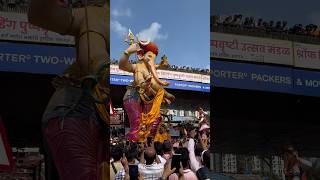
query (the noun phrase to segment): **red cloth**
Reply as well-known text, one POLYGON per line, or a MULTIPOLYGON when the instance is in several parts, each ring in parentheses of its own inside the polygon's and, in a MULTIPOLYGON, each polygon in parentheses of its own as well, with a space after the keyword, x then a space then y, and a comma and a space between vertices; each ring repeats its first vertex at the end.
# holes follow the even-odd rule
POLYGON ((158 53, 158 48, 156 44, 152 42, 151 42, 146 45, 141 44, 143 43, 139 43, 140 47, 143 51, 143 54, 147 53, 149 51, 153 52, 157 57, 158 53))
POLYGON ((62 121, 55 119, 49 120, 48 124, 43 130, 45 138, 48 144, 61 180, 69 180, 73 179, 82 180, 94 180, 101 179, 101 163, 107 160, 107 148, 106 144, 107 138, 104 137, 94 119, 87 119, 65 118, 63 122, 63 129, 61 129, 61 125, 62 121))

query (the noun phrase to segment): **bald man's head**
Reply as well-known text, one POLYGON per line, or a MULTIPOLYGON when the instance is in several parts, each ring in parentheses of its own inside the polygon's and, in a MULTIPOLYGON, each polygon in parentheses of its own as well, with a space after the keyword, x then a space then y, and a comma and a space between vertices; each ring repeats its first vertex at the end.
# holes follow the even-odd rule
POLYGON ((154 148, 153 147, 149 147, 145 149, 144 156, 146 163, 146 165, 150 165, 153 164, 154 160, 155 162, 156 156, 156 152, 154 148))

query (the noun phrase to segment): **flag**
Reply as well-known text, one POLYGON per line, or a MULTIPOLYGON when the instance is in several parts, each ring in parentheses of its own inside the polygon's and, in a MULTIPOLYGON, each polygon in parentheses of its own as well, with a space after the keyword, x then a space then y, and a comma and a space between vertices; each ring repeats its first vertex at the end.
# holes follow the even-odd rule
POLYGON ((111 99, 109 103, 110 111, 110 115, 115 115, 116 113, 113 107, 111 99))

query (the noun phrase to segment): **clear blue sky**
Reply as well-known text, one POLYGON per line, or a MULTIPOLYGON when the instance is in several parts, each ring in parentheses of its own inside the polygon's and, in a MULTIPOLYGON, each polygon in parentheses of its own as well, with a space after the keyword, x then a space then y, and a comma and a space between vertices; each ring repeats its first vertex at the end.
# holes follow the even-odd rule
POLYGON ((310 23, 320 25, 320 0, 309 0, 305 1, 297 0, 243 0, 239 1, 231 0, 211 0, 211 15, 217 14, 232 15, 238 13, 242 14, 246 16, 251 16, 264 19, 269 21, 270 20, 276 21, 279 20, 287 20, 289 25, 300 24, 306 25, 310 23))
POLYGON ((110 11, 111 15, 110 24, 111 31, 110 35, 111 43, 111 58, 119 59, 123 52, 128 46, 128 45, 123 42, 129 27, 135 35, 140 33, 144 36, 152 39, 159 46, 159 54, 156 61, 158 63, 163 54, 167 55, 170 64, 200 68, 209 68, 210 60, 210 29, 209 25, 210 17, 210 1, 208 0, 151 0, 139 0, 135 1, 131 0, 111 0, 110 5, 110 11))

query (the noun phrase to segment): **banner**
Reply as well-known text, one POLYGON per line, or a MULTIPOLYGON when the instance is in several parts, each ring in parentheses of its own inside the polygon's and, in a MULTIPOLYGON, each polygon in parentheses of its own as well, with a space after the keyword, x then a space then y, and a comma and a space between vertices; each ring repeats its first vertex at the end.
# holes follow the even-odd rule
MULTIPOLYGON (((209 75, 205 75, 193 73, 180 72, 176 71, 162 70, 157 70, 160 79, 161 78, 175 80, 185 81, 196 82, 206 83, 210 83, 210 77, 209 75)), ((111 65, 110 70, 110 74, 119 75, 130 75, 132 76, 134 74, 124 71, 120 70, 118 65, 111 65)))
POLYGON ((179 121, 177 122, 181 121, 179 122, 189 121, 193 121, 191 122, 195 121, 195 117, 193 116, 174 116, 173 115, 172 120, 173 123, 179 121))
MULTIPOLYGON (((41 74, 62 74, 64 70, 74 62, 75 62, 75 54, 76 56, 75 48, 69 47, 42 45, 25 44, 17 43, 0 42, 0 71, 19 72, 23 72, 41 74)), ((179 78, 175 76, 176 72, 166 71, 166 74, 171 74, 164 77, 171 77, 179 79, 192 80, 196 80, 200 82, 184 81, 164 79, 172 84, 167 88, 188 90, 197 91, 210 92, 209 75, 199 75, 202 76, 196 79, 197 75, 194 76, 189 73, 181 73, 184 75, 179 78)), ((120 85, 127 85, 132 82, 133 78, 131 73, 119 70, 118 66, 111 65, 111 74, 121 74, 119 75, 112 75, 110 78, 111 84, 120 85)))
POLYGON ((212 82, 213 86, 220 86, 225 87, 247 89, 262 90, 287 93, 291 92, 292 86, 292 82, 291 71, 289 68, 275 67, 263 65, 256 65, 241 63, 237 63, 217 61, 212 61, 212 82))
POLYGON ((293 70, 294 84, 294 94, 305 95, 311 96, 315 96, 320 97, 320 72, 311 71, 299 70, 295 70, 294 72, 293 70))
POLYGON ((279 67, 264 65, 257 65, 242 63, 238 63, 214 60, 213 60, 211 64, 212 76, 212 87, 222 87, 257 90, 276 92, 295 94, 297 95, 314 96, 320 97, 320 72, 312 71, 302 70, 291 68, 283 67, 279 67))
POLYGON ((176 129, 174 128, 169 128, 169 133, 171 137, 180 137, 180 131, 177 127, 176 129))
POLYGON ((110 125, 118 125, 122 124, 121 117, 121 115, 119 114, 113 114, 115 115, 111 115, 110 118, 110 125))
POLYGON ((133 76, 133 73, 130 73, 126 71, 120 70, 118 65, 111 64, 110 67, 110 74, 119 75, 126 75, 133 76))
MULTIPOLYGON (((174 89, 186 90, 195 91, 210 92, 210 85, 208 84, 193 82, 182 81, 172 80, 165 80, 167 81, 171 84, 167 87, 165 88, 174 89)), ((131 76, 127 76, 111 75, 110 78, 110 84, 117 85, 129 85, 132 81, 133 83, 133 77, 131 76)))
POLYGON ((70 65, 75 61, 75 55, 76 53, 74 48, 68 47, 55 46, 39 45, 11 43, 1 42, 0 45, 0 71, 23 72, 45 74, 60 74, 70 65))
MULTIPOLYGON (((204 83, 202 77, 204 75, 192 73, 188 73, 175 71, 161 70, 157 70, 158 74, 160 78, 171 79, 176 80, 187 81, 196 82, 200 82, 204 83)), ((210 82, 205 82, 208 83, 210 82)))
POLYGON ((28 24, 28 19, 27 14, 14 13, 10 12, 0 12, 0 39, 2 40, 23 41, 43 43, 67 44, 74 45, 75 42, 73 37, 71 36, 64 36, 33 25, 29 23, 28 24))
POLYGON ((320 46, 318 45, 306 44, 302 43, 298 43, 294 42, 293 44, 294 50, 294 65, 297 67, 309 68, 314 69, 320 69, 320 46))
POLYGON ((231 34, 219 33, 215 32, 211 32, 211 44, 210 42, 211 50, 211 57, 215 58, 226 59, 232 59, 237 60, 257 62, 266 63, 280 64, 289 65, 293 65, 293 57, 292 42, 288 41, 278 40, 265 38, 261 38, 248 36, 243 36, 231 34))

